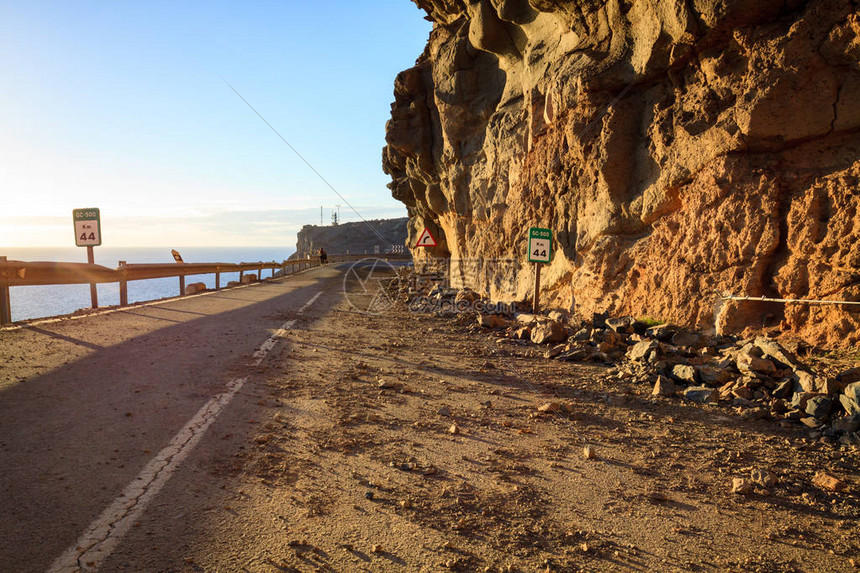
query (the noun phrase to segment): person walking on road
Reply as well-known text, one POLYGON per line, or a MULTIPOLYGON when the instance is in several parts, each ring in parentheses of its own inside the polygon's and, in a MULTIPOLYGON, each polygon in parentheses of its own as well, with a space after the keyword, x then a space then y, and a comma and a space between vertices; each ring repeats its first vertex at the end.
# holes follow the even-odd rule
POLYGON ((324 248, 320 248, 319 253, 320 262, 323 266, 327 263, 327 254, 324 248))

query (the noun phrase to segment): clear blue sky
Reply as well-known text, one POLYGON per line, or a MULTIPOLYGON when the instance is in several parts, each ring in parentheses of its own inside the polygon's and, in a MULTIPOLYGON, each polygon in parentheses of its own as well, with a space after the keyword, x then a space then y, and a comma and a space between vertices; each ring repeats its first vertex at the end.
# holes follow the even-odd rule
MULTIPOLYGON (((411 0, 211 2, 151 1, 0 1, 0 247, 73 245, 72 208, 100 207, 105 246, 294 245, 296 231, 305 223, 319 223, 319 207, 324 206, 326 224, 335 205, 342 202, 223 82, 231 83, 365 218, 405 216, 403 205, 391 199, 381 167, 381 155, 396 73, 413 65, 426 43, 430 25, 411 0)), ((358 220, 345 204, 341 209, 342 220, 358 220)))

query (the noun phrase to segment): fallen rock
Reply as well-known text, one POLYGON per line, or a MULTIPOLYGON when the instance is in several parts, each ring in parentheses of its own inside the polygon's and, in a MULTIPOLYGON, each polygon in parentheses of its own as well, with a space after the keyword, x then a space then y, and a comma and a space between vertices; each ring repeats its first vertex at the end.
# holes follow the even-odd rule
POLYGON ((448 428, 448 432, 453 435, 456 435, 460 433, 460 429, 458 425, 455 423, 448 428))
POLYGON ((258 282, 258 278, 257 274, 253 273, 244 274, 240 280, 241 284, 246 285, 258 282))
POLYGON ((818 420, 824 420, 829 416, 832 405, 832 401, 829 397, 820 395, 810 398, 807 402, 805 412, 818 420))
POLYGON ((707 365, 696 365, 695 367, 697 379, 704 385, 718 387, 731 380, 732 374, 725 369, 707 365))
POLYGON ((841 384, 846 386, 860 381, 860 365, 843 371, 836 375, 836 380, 841 384))
POLYGON ((677 364, 672 369, 671 375, 673 379, 688 384, 694 384, 697 382, 696 369, 692 366, 681 364, 677 364))
POLYGON ((635 361, 647 361, 652 354, 657 353, 660 346, 658 342, 653 340, 643 340, 628 348, 627 355, 628 359, 635 361))
POLYGON ((716 403, 719 399, 719 394, 717 390, 713 388, 705 386, 693 386, 686 388, 683 392, 683 398, 699 403, 716 403))
POLYGON ((605 320, 606 327, 617 333, 628 334, 633 332, 633 327, 636 322, 635 318, 631 316, 625 316, 627 317, 611 318, 605 320))
POLYGON ((548 318, 559 323, 563 323, 567 321, 568 316, 566 312, 559 310, 552 310, 547 314, 548 318))
POLYGON ((778 481, 777 475, 768 470, 760 468, 756 468, 751 471, 751 478, 752 482, 766 488, 770 488, 776 485, 778 481))
POLYGON ((748 480, 744 478, 737 477, 733 478, 731 491, 733 494, 746 495, 750 494, 752 491, 752 486, 748 480))
POLYGON ((815 485, 820 488, 838 492, 846 489, 847 483, 837 477, 831 473, 825 470, 819 470, 814 476, 812 480, 813 485, 815 485))
POLYGON ((645 332, 646 336, 657 339, 664 342, 670 342, 672 338, 680 329, 678 326, 670 324, 662 324, 648 327, 645 332))
POLYGON ((567 338, 567 334, 564 328, 558 323, 554 321, 544 321, 532 328, 531 335, 531 341, 537 344, 557 342, 561 342, 567 338))
POLYGON ((583 452, 583 457, 588 460, 594 459, 596 457, 596 453, 594 447, 589 445, 588 445, 584 447, 583 452))
POLYGON ((494 314, 479 314, 477 320, 478 324, 484 328, 495 329, 505 328, 510 325, 510 322, 501 316, 494 314))
POLYGON ((184 295, 191 295, 206 291, 207 289, 206 284, 202 282, 189 283, 191 284, 186 285, 184 295))
POLYGON ((848 396, 842 393, 839 397, 840 403, 847 413, 851 415, 860 414, 860 403, 854 400, 848 396))
POLYGON ((831 426, 831 427, 834 432, 840 433, 851 434, 860 430, 860 413, 856 413, 834 421, 831 426))
POLYGON ((557 402, 547 402, 538 406, 537 411, 544 413, 558 413, 563 411, 564 409, 563 405, 557 402))
POLYGON ((672 344, 679 347, 696 347, 700 345, 703 337, 698 333, 688 331, 684 330, 680 330, 673 335, 671 339, 672 344))
POLYGON ((677 391, 677 388, 673 382, 668 378, 659 374, 652 391, 652 395, 668 397, 674 396, 677 391))
POLYGON ((747 352, 741 352, 737 358, 737 367, 742 373, 751 374, 755 374, 759 373, 766 374, 773 374, 776 370, 776 366, 769 360, 755 356, 747 352))

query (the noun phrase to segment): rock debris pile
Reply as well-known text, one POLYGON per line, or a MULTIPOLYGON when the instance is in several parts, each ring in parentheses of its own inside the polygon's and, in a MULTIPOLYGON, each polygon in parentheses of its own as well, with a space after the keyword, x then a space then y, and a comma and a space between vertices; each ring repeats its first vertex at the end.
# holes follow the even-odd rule
MULTIPOLYGON (((730 406, 746 419, 772 419, 787 427, 797 423, 808 427, 813 438, 845 445, 860 445, 860 366, 842 367, 824 366, 816 369, 798 357, 799 352, 809 349, 798 343, 794 353, 775 340, 762 336, 742 339, 704 334, 670 324, 652 324, 630 316, 618 317, 596 314, 587 321, 557 310, 542 314, 515 312, 506 315, 475 312, 458 303, 468 303, 472 309, 481 298, 476 292, 435 286, 423 294, 408 286, 400 289, 414 311, 423 311, 414 301, 422 301, 425 311, 435 309, 438 315, 456 317, 475 331, 491 331, 499 335, 499 343, 509 339, 520 343, 546 346, 543 356, 551 360, 600 363, 609 366, 605 376, 609 380, 630 380, 653 386, 653 396, 682 399, 703 404, 718 404, 730 406)), ((482 307, 493 307, 485 302, 482 307)))

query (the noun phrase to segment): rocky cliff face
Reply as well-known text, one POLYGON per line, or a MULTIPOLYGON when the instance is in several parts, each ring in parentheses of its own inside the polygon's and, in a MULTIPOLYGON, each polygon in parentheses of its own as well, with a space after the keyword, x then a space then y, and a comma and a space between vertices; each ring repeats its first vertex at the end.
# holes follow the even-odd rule
POLYGON ((407 218, 398 218, 345 223, 327 226, 304 225, 297 235, 296 256, 302 257, 311 254, 316 255, 322 247, 330 254, 366 254, 400 252, 405 252, 405 245, 407 234, 407 218))
MULTIPOLYGON (((768 325, 793 332, 816 344, 855 345, 860 341, 860 307, 740 302, 717 305, 716 291, 759 297, 860 300, 860 2, 843 0, 414 0, 435 24, 427 46, 415 67, 398 74, 383 159, 393 196, 408 206, 411 245, 426 225, 442 240, 436 249, 414 255, 470 259, 514 258, 524 261, 528 227, 551 227, 557 240, 555 259, 541 271, 550 304, 588 314, 595 311, 650 317, 703 328, 719 327, 724 333, 768 325)), ((533 272, 527 264, 510 280, 496 281, 492 265, 484 265, 469 285, 501 300, 529 298, 533 272)))

